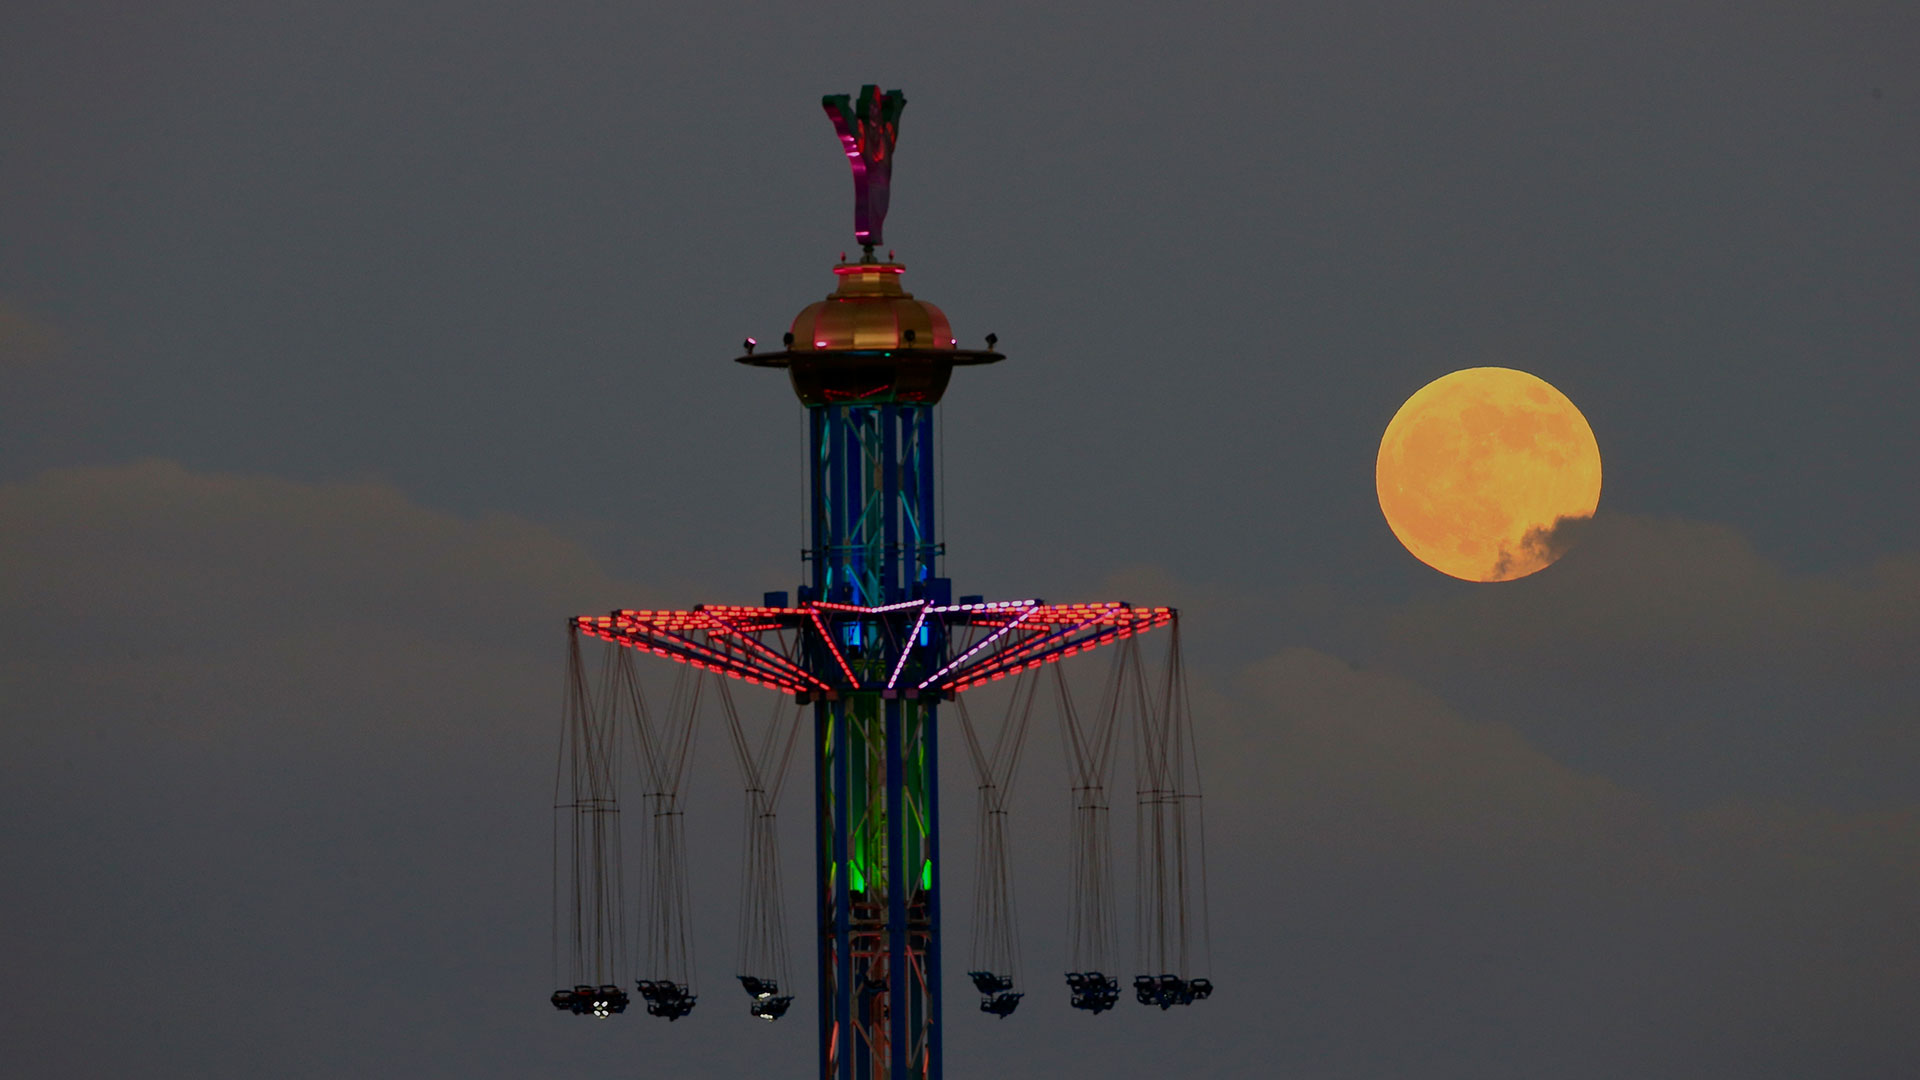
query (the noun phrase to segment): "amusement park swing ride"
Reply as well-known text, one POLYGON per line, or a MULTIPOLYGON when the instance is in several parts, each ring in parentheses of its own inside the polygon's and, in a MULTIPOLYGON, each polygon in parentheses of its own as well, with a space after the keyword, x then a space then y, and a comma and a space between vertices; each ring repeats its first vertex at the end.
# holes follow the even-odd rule
POLYGON ((621 610, 572 618, 555 801, 555 924, 556 1010, 604 1018, 628 1010, 627 977, 650 1015, 674 1022, 697 1007, 682 795, 698 726, 720 716, 743 782, 743 861, 735 969, 752 1017, 775 1022, 794 1003, 776 824, 782 793, 796 756, 813 764, 815 984, 822 1079, 939 1078, 943 1029, 942 876, 937 721, 947 704, 960 721, 977 795, 970 979, 983 1014, 1006 1019, 1027 996, 1018 948, 1008 803, 1036 708, 1055 711, 1070 773, 1066 990, 1070 1007, 1096 1015, 1116 1008, 1123 994, 1110 806, 1117 758, 1130 747, 1135 788, 1132 994, 1138 1003, 1166 1011, 1210 996, 1202 807, 1176 610, 1111 601, 1062 604, 953 595, 937 527, 935 411, 955 368, 1003 361, 990 333, 984 349, 962 349, 943 311, 903 290, 901 263, 877 260, 904 95, 870 86, 823 100, 853 174, 859 260, 835 264, 836 291, 799 312, 776 352, 747 339, 739 364, 784 370, 808 417, 809 579, 795 594, 768 592, 760 605, 700 605, 687 610, 621 610), (1078 701, 1058 663, 1100 649, 1111 658, 1097 701, 1078 701), (1004 679, 1010 688, 1004 715, 974 718, 965 691, 1004 679), (748 718, 733 696, 732 680, 774 691, 767 719, 748 718), (1157 661, 1141 636, 1164 628, 1157 661), (622 833, 622 809, 642 820, 622 833), (628 842, 641 860, 629 877, 628 842))

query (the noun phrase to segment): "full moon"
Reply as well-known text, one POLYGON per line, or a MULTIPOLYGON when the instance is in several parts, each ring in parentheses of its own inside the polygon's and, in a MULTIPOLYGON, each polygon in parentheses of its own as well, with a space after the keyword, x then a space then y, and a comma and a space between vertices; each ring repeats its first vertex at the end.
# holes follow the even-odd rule
POLYGON ((1601 462, 1596 439, 1584 416, 1562 392, 1534 375, 1511 369, 1484 366, 1453 372, 1422 387, 1399 408, 1382 437, 1375 471, 1379 504, 1393 533, 1417 559, 1450 576, 1476 582, 1508 581, 1530 575, 1553 563, 1563 554, 1574 533, 1597 509, 1601 485, 1601 462))

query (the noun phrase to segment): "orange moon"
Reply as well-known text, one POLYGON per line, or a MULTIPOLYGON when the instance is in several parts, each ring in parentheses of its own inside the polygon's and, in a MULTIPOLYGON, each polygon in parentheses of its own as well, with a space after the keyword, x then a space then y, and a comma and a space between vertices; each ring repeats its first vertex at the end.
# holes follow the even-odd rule
POLYGON ((1453 372, 1422 387, 1399 408, 1382 437, 1375 471, 1379 504, 1393 533, 1418 560, 1450 576, 1476 582, 1508 581, 1532 574, 1557 561, 1572 538, 1572 531, 1596 512, 1601 488, 1601 461, 1596 439, 1584 416, 1562 392, 1534 375, 1511 369, 1484 366, 1453 372))

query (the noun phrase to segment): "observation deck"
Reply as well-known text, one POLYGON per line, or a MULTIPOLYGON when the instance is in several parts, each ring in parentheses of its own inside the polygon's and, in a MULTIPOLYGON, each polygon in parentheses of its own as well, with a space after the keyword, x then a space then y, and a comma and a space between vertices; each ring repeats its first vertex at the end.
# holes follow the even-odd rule
POLYGON ((942 309, 903 290, 901 279, 906 267, 898 262, 867 260, 849 263, 844 260, 833 267, 838 286, 829 296, 806 306, 794 319, 778 352, 751 351, 735 360, 751 366, 787 369, 796 394, 807 407, 829 405, 936 404, 944 394, 954 367, 995 363, 1006 357, 991 349, 962 349, 942 309))

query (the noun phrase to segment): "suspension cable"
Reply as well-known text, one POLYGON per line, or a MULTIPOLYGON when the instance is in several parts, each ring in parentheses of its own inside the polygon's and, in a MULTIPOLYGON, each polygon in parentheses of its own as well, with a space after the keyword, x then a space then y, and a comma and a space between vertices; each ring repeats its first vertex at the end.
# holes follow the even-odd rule
POLYGON ((756 748, 748 738, 728 685, 721 676, 713 675, 742 778, 744 799, 742 885, 736 944, 736 976, 752 1000, 749 1014, 772 1022, 785 1014, 792 1001, 791 993, 782 993, 782 985, 788 986, 788 955, 778 843, 777 812, 779 800, 801 727, 802 708, 783 695, 776 697, 770 719, 756 748))
POLYGON ((1137 1001, 1164 1009, 1205 999, 1212 993, 1211 980, 1195 973, 1211 966, 1210 927, 1207 916, 1204 828, 1189 691, 1182 658, 1178 618, 1170 629, 1167 656, 1157 686, 1151 687, 1139 665, 1129 687, 1129 701, 1138 718, 1136 748, 1136 921, 1138 972, 1134 981, 1137 1001), (1203 945, 1201 957, 1192 956, 1193 923, 1198 922, 1203 945))
POLYGON ((1014 990, 1021 976, 1017 918, 1010 862, 1010 830, 1008 824, 1008 800, 1023 751, 1040 679, 1037 671, 1016 675, 1006 712, 989 751, 982 742, 964 696, 956 699, 966 742, 977 780, 976 826, 979 839, 976 859, 971 979, 982 996, 981 1011, 1003 1018, 1013 1012, 1024 993, 1014 990))
POLYGON ((577 629, 570 627, 568 664, 563 697, 561 738, 557 749, 553 803, 552 916, 553 981, 562 981, 561 940, 565 924, 567 981, 550 996, 555 1009, 603 1018, 624 1010, 629 1000, 616 979, 615 965, 624 960, 625 910, 623 896, 624 876, 616 779, 619 739, 606 696, 596 697, 590 690, 577 629))
POLYGON ((697 669, 679 665, 668 709, 659 718, 648 708, 630 650, 621 649, 614 667, 613 698, 635 736, 645 786, 644 797, 649 815, 644 858, 648 879, 644 971, 647 976, 636 981, 650 1015, 674 1021, 690 1012, 698 999, 693 979, 694 952, 689 923, 691 917, 684 816, 681 793, 694 748, 702 685, 697 669))
POLYGON ((1060 665, 1053 666, 1063 747, 1070 769, 1070 902, 1067 982, 1072 1006, 1096 1014, 1113 1008, 1120 990, 1116 970, 1116 923, 1112 885, 1111 821, 1107 789, 1110 780, 1121 690, 1131 665, 1128 652, 1117 649, 1098 709, 1089 717, 1081 715, 1060 665))

